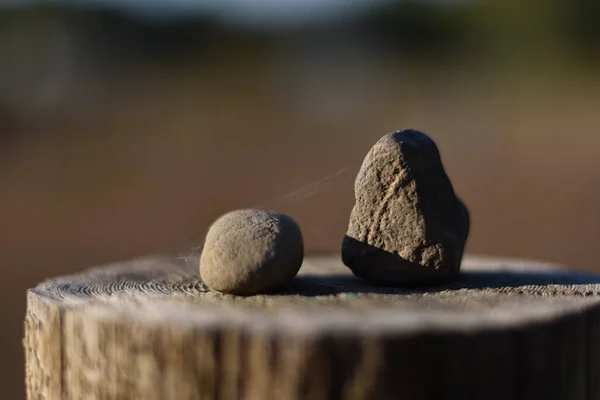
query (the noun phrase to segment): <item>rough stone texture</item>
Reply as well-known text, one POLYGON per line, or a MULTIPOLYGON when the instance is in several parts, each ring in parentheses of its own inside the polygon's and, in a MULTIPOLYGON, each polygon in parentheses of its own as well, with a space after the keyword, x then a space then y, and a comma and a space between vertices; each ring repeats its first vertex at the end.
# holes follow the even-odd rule
POLYGON ((321 399, 360 400, 381 399, 600 399, 600 276, 574 273, 549 264, 465 256, 463 271, 457 280, 436 288, 375 287, 353 276, 337 257, 307 257, 301 271, 286 291, 275 294, 241 297, 208 290, 198 277, 198 259, 182 260, 169 257, 155 257, 119 263, 44 282, 28 292, 25 327, 26 381, 28 399, 95 400, 187 400, 232 399, 280 400, 321 399))
POLYGON ((226 214, 219 218, 210 228, 206 238, 200 262, 200 275, 205 284, 211 289, 223 292, 244 295, 251 295, 276 289, 288 283, 294 278, 301 266, 304 256, 301 230, 291 218, 277 213, 259 210, 238 210, 226 214))
POLYGON ((358 276, 375 285, 420 285, 437 284, 455 279, 458 274, 469 229, 469 213, 464 204, 457 198, 443 167, 438 149, 433 141, 426 134, 413 130, 404 130, 386 135, 377 142, 366 156, 355 182, 355 192, 356 202, 351 214, 348 231, 342 245, 342 260, 358 276))

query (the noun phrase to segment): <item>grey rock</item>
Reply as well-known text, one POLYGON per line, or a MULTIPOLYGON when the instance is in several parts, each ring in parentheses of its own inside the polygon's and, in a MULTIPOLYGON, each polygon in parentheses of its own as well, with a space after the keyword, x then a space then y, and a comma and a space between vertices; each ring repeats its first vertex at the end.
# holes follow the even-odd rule
POLYGON ((355 182, 355 204, 351 214, 348 230, 342 245, 342 261, 359 277, 374 285, 388 286, 399 285, 431 285, 450 281, 457 278, 469 230, 469 213, 466 207, 456 195, 443 167, 438 149, 433 140, 423 133, 413 130, 404 130, 383 136, 367 154, 355 182))
POLYGON ((297 224, 289 217, 273 212, 249 209, 233 211, 222 216, 211 226, 207 234, 200 261, 200 273, 202 281, 212 290, 234 294, 249 295, 271 291, 291 282, 301 267, 304 255, 302 234, 297 224))

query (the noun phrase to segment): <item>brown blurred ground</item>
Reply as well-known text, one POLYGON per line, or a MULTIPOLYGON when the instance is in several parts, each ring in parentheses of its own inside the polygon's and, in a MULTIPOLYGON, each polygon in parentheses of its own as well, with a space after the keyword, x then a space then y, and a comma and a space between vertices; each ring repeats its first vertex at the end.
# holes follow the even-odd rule
POLYGON ((5 320, 0 336, 0 374, 6 399, 23 397, 22 330, 26 289, 51 276, 68 273, 97 264, 158 252, 189 253, 199 244, 209 223, 223 212, 239 207, 271 207, 294 217, 302 227, 308 252, 338 252, 353 202, 353 179, 365 154, 380 135, 407 126, 428 132, 437 142, 451 180, 472 212, 472 230, 468 246, 469 252, 557 261, 578 269, 600 272, 594 249, 600 235, 600 164, 597 155, 600 144, 600 94, 598 77, 584 68, 553 68, 551 58, 539 57, 519 63, 452 58, 413 62, 378 48, 377 44, 346 36, 329 40, 285 43, 265 53, 256 48, 215 51, 209 62, 198 57, 166 65, 135 65, 80 74, 79 60, 57 67, 59 72, 45 76, 29 88, 30 93, 0 110, 0 198, 1 310, 5 320))

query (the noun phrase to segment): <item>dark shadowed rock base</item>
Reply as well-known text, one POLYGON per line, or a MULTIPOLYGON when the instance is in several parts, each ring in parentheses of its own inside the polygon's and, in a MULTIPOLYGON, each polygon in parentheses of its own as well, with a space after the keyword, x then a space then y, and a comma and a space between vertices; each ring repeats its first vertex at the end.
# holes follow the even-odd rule
POLYGON ((376 286, 392 286, 397 285, 418 286, 442 284, 455 279, 458 275, 458 270, 449 270, 445 276, 433 268, 425 268, 420 264, 411 262, 398 256, 398 255, 357 240, 345 234, 342 249, 342 260, 345 265, 349 266, 355 275, 376 286))

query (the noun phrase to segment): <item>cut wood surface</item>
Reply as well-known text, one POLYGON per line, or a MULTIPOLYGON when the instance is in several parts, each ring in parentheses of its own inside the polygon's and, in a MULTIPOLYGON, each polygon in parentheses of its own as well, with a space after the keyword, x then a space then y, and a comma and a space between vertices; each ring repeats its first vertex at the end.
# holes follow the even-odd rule
POLYGON ((290 286, 274 294, 243 297, 210 292, 199 279, 197 259, 151 257, 95 268, 82 273, 48 280, 27 292, 27 311, 25 323, 26 382, 28 399, 278 399, 600 399, 600 276, 572 272, 553 264, 470 256, 466 257, 459 281, 442 286, 426 288, 387 288, 371 286, 357 278, 335 256, 307 257, 299 274, 290 286))

